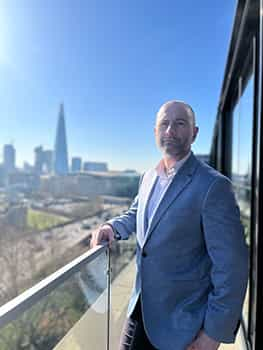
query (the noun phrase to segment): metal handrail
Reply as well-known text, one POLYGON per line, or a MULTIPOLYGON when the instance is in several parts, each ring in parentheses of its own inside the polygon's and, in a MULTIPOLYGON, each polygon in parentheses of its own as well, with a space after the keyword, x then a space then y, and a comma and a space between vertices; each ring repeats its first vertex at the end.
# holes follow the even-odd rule
POLYGON ((0 307, 0 328, 1 328, 8 323, 14 320, 25 311, 27 310, 59 286, 75 273, 79 271, 83 266, 92 261, 104 252, 108 250, 108 245, 106 244, 104 245, 100 245, 96 247, 91 249, 47 277, 35 285, 0 307))

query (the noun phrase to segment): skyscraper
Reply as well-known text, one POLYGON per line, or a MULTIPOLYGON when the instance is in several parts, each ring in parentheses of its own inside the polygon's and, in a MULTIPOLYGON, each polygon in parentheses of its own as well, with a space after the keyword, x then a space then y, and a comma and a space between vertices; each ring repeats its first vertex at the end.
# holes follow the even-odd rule
POLYGON ((51 173, 52 169, 52 163, 53 151, 51 150, 44 150, 42 146, 39 146, 34 149, 35 155, 35 160, 34 164, 35 172, 38 174, 47 173, 51 173))
POLYGON ((54 170, 55 174, 60 175, 64 175, 68 174, 68 154, 67 145, 66 132, 64 114, 64 108, 63 104, 61 104, 60 109, 58 123, 57 125, 56 136, 54 154, 54 170))
POLYGON ((43 157, 43 148, 42 146, 38 146, 34 148, 35 157, 35 161, 34 163, 35 171, 37 174, 41 174, 42 173, 43 157))
POLYGON ((16 152, 14 146, 11 144, 6 144, 5 146, 4 144, 3 155, 3 164, 4 168, 7 173, 13 172, 15 169, 15 164, 16 152))

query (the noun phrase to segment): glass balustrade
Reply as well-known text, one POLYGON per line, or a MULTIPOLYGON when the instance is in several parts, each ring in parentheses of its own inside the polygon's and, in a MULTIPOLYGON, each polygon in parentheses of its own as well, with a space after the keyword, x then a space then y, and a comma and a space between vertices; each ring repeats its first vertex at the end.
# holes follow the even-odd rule
POLYGON ((107 349, 108 337, 108 298, 109 292, 108 288, 109 254, 107 247, 98 247, 84 254, 20 295, 0 308, 0 350, 26 349, 30 350, 37 349, 47 350, 52 349, 93 349, 107 349))

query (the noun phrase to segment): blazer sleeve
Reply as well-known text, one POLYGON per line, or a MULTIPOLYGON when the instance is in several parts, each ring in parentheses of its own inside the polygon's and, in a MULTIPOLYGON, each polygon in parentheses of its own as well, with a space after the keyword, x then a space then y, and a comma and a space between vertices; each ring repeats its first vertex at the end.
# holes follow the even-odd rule
MULTIPOLYGON (((130 235, 136 231, 136 222, 137 216, 138 200, 139 194, 137 194, 132 203, 130 207, 125 213, 110 220, 106 222, 107 224, 111 225, 113 229, 115 234, 115 238, 124 240, 129 238, 130 235)), ((139 181, 139 188, 140 188, 144 174, 142 174, 139 181)))
POLYGON ((242 314, 242 308, 246 291, 249 265, 248 258, 248 248, 245 241, 244 232, 240 219, 240 212, 235 200, 234 194, 231 183, 226 177, 219 177, 211 184, 205 199, 202 211, 202 222, 205 241, 208 253, 212 261, 211 276, 211 280, 213 287, 208 296, 208 303, 203 327, 208 336, 220 342, 230 343, 234 342, 242 314))

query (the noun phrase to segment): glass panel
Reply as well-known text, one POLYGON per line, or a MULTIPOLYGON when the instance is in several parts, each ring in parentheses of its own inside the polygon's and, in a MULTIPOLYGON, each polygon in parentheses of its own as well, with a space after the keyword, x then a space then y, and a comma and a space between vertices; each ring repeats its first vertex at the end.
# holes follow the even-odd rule
POLYGON ((133 281, 135 277, 135 258, 134 260, 136 248, 136 241, 134 236, 128 240, 115 243, 111 251, 111 264, 112 268, 111 285, 111 298, 110 331, 110 345, 111 349, 118 349, 120 337, 124 321, 126 316, 127 308, 131 292, 133 281))
POLYGON ((0 350, 27 349, 40 349, 47 350, 52 349, 56 346, 57 350, 89 349, 96 350, 106 349, 107 333, 107 255, 104 251, 103 253, 72 276, 65 282, 25 312, 16 320, 3 327, 0 331, 0 350))
POLYGON ((134 235, 127 240, 123 240, 119 242, 117 242, 112 246, 111 253, 111 282, 113 282, 118 275, 131 261, 135 254, 136 250, 136 240, 134 235))
MULTIPOLYGON (((92 173, 84 172, 66 176, 40 175, 40 185, 25 193, 20 192, 21 187, 15 185, 12 194, 8 197, 9 187, 4 188, 0 196, 0 211, 2 210, 0 217, 0 264, 5 273, 0 275, 0 305, 5 303, 86 251, 89 244, 91 233, 101 224, 113 217, 120 214, 127 209, 138 188, 138 174, 123 172, 105 174, 100 172, 92 173)), ((114 267, 114 272, 120 271, 120 267, 124 262, 124 257, 119 264, 114 267)), ((121 255, 123 247, 116 254, 121 255)))
MULTIPOLYGON (((232 178, 237 200, 240 207, 242 222, 244 226, 246 240, 250 248, 250 234, 251 212, 251 181, 252 159, 252 143, 253 121, 253 94, 254 78, 252 75, 238 103, 235 108, 233 116, 233 147, 232 170, 232 178)), ((246 327, 248 322, 248 310, 249 290, 248 288, 243 311, 243 314, 246 327)))

